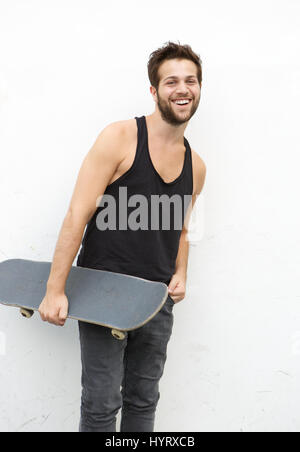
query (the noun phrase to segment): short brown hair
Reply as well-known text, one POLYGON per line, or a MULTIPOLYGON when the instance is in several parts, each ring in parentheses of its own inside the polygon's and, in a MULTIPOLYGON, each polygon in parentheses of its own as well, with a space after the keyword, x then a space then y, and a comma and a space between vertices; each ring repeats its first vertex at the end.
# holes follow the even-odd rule
POLYGON ((164 46, 151 53, 148 63, 148 76, 151 84, 157 91, 160 80, 159 81, 158 71, 161 64, 166 60, 175 59, 175 58, 182 59, 187 59, 192 61, 196 64, 197 68, 197 77, 200 85, 202 81, 202 62, 199 55, 194 52, 189 45, 181 45, 170 41, 166 43, 165 42, 164 46))

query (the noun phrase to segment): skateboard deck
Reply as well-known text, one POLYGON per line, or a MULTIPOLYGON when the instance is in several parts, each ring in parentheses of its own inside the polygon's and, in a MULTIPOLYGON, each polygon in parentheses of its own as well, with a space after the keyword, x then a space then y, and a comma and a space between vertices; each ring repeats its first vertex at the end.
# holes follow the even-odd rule
MULTIPOLYGON (((110 328, 114 337, 118 339, 124 339, 126 331, 130 331, 139 328, 148 322, 160 311, 168 296, 168 288, 166 284, 119 273, 80 267, 72 266, 66 283, 65 292, 69 302, 68 318, 99 325, 110 328)), ((0 304, 21 308, 22 315, 29 318, 39 307, 46 293, 46 287, 51 267, 51 262, 42 262, 19 259, 11 259, 0 263, 0 304)))

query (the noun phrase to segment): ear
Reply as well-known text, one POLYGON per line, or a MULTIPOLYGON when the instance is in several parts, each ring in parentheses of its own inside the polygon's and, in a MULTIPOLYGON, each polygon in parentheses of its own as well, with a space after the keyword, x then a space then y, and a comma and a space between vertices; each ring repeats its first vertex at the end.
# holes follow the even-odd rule
POLYGON ((150 92, 152 95, 155 101, 156 96, 156 92, 157 92, 155 88, 152 86, 150 86, 150 92))

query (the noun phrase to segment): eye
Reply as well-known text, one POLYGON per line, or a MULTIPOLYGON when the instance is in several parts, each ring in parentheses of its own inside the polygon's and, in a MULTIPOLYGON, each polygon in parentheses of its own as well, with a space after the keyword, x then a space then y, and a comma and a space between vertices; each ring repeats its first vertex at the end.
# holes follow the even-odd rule
MULTIPOLYGON (((193 80, 189 80, 188 83, 190 83, 194 84, 196 82, 193 80)), ((174 82, 167 82, 167 85, 170 85, 176 83, 174 82)))

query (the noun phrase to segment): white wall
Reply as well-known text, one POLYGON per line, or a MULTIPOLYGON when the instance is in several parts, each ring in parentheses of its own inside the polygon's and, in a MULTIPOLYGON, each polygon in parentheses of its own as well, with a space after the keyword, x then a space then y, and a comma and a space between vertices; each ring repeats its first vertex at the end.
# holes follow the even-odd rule
MULTIPOLYGON (((198 221, 190 252, 187 298, 174 308, 175 322, 165 373, 161 382, 161 396, 156 425, 156 431, 300 431, 300 379, 299 199, 299 41, 299 19, 300 5, 298 0, 228 0, 143 2, 130 0, 113 2, 57 0, 49 2, 0 0, 0 206, 0 260, 19 257, 36 260, 51 260, 63 217, 67 209, 81 162, 102 128, 111 122, 154 112, 154 105, 149 89, 146 66, 150 53, 169 39, 190 44, 203 60, 203 88, 199 109, 186 130, 186 137, 205 161, 207 168, 206 184, 198 203, 198 221)), ((1 306, 0 314, 0 431, 77 431, 80 401, 80 360, 77 324, 69 320, 63 329, 43 324, 36 315, 30 322, 20 318, 16 310, 1 306)))

